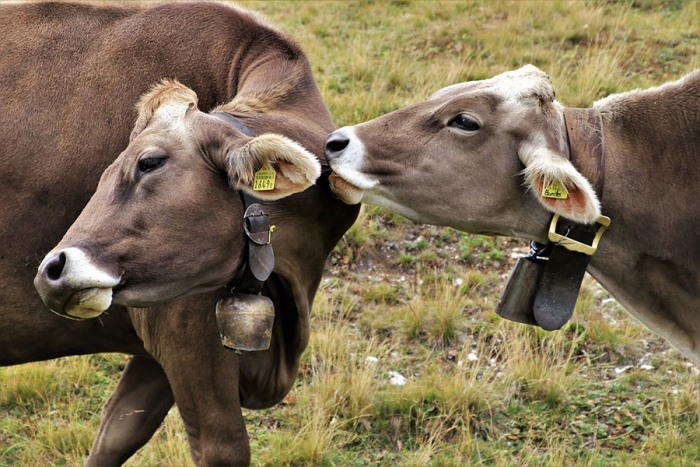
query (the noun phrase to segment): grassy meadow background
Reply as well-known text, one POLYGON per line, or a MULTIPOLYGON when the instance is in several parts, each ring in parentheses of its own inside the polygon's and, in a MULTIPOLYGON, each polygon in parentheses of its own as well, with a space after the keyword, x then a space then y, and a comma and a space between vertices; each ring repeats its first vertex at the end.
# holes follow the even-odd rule
MULTIPOLYGON (((466 235, 449 229, 414 224, 380 209, 365 206, 359 220, 335 249, 314 306, 312 342, 304 355, 296 386, 282 404, 266 411, 245 411, 255 466, 700 466, 700 370, 656 336, 636 324, 592 279, 585 282, 573 320, 562 330, 551 333, 502 320, 492 310, 515 256, 526 248, 524 241, 466 235)), ((440 87, 457 82, 484 78, 531 62, 549 73, 557 89, 557 98, 567 106, 587 106, 607 94, 664 83, 700 66, 700 11, 697 1, 453 1, 272 1, 239 3, 260 12, 299 40, 310 56, 320 87, 338 126, 360 122, 425 98, 440 87)), ((0 466, 81 466, 94 438, 101 413, 128 356, 94 355, 0 369, 0 466)), ((192 466, 182 425, 175 407, 153 440, 125 465, 132 466, 192 466)))

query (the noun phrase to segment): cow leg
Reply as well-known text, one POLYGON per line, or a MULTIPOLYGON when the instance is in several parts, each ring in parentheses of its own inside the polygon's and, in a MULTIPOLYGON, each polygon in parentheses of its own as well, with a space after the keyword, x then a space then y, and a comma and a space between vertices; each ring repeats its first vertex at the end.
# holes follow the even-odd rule
POLYGON ((238 388, 238 365, 231 361, 236 359, 233 351, 224 349, 218 336, 211 341, 220 347, 221 354, 228 352, 233 358, 224 358, 210 355, 211 361, 204 357, 195 362, 187 361, 195 371, 168 373, 178 408, 186 428, 192 456, 197 466, 205 467, 224 466, 250 466, 250 451, 249 442, 241 410, 238 388))
POLYGON ((172 406, 174 401, 168 380, 162 367, 152 358, 147 357, 133 356, 127 364, 118 383, 117 387, 104 408, 100 427, 94 444, 85 466, 120 466, 140 448, 148 442, 158 428, 172 406))
POLYGON ((214 311, 216 301, 206 294, 184 298, 165 307, 154 308, 144 311, 133 309, 131 313, 147 349, 159 362, 167 375, 180 414, 184 422, 193 460, 199 467, 230 466, 248 466, 250 462, 250 449, 239 398, 239 366, 238 357, 234 351, 222 346, 214 311))

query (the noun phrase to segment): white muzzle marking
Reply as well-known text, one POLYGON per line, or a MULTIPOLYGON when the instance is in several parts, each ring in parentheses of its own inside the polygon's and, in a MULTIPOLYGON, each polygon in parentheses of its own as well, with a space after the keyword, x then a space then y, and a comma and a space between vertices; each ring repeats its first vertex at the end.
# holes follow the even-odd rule
POLYGON ((347 182, 360 189, 364 190, 368 190, 376 186, 378 182, 372 179, 362 172, 361 168, 363 164, 365 150, 362 143, 355 134, 354 127, 344 127, 335 131, 345 136, 351 141, 344 150, 341 155, 331 160, 329 163, 334 172, 347 182))
POLYGON ((57 277, 48 279, 55 287, 77 291, 65 302, 64 313, 70 316, 83 319, 97 316, 108 308, 112 301, 112 288, 120 283, 121 277, 115 277, 96 266, 84 252, 78 248, 71 247, 49 253, 39 266, 39 272, 48 278, 46 269, 50 267, 51 260, 61 253, 65 256, 64 266, 57 277))

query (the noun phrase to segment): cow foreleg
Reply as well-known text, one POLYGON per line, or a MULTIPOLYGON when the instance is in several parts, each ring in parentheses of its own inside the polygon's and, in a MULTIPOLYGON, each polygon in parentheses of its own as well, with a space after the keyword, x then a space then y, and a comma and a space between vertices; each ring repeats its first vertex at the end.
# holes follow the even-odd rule
POLYGON ((168 373, 180 414, 185 424, 193 460, 199 467, 230 466, 250 466, 250 451, 249 442, 241 410, 238 388, 238 365, 232 361, 236 356, 232 350, 224 348, 216 335, 210 341, 217 346, 217 355, 204 355, 194 363, 188 359, 187 364, 190 371, 176 371, 168 373))
POLYGON ((228 466, 248 466, 250 462, 250 448, 239 399, 239 363, 237 353, 222 346, 214 311, 216 302, 208 295, 197 295, 184 298, 165 307, 146 311, 132 310, 132 314, 138 324, 147 349, 159 361, 168 377, 179 412, 184 422, 193 460, 199 467, 228 466))
POLYGON ((174 401, 168 380, 161 366, 152 358, 135 356, 127 364, 115 390, 104 408, 101 423, 96 439, 85 466, 120 466, 140 448, 148 442, 158 428, 172 406, 174 401))

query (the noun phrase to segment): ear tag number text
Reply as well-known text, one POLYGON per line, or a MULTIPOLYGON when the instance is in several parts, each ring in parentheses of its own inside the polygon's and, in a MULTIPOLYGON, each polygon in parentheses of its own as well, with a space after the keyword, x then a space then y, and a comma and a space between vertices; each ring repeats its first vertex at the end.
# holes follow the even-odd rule
POLYGON ((254 177, 253 190, 256 191, 266 191, 273 190, 275 186, 276 172, 272 169, 266 168, 264 167, 255 173, 254 177))

